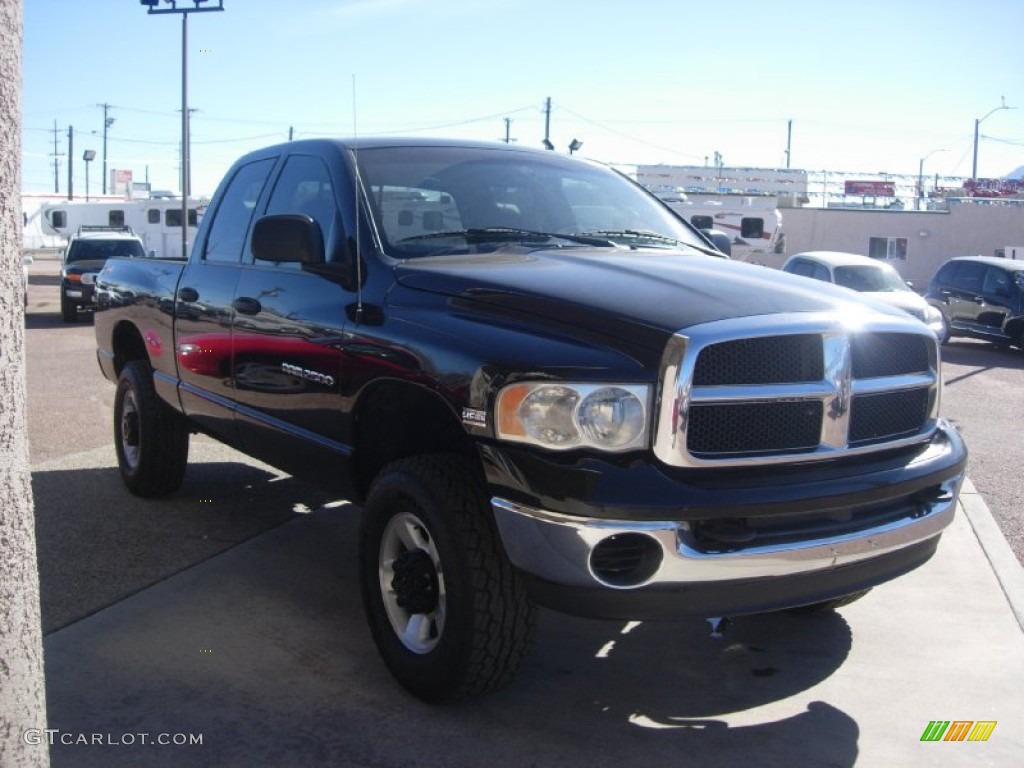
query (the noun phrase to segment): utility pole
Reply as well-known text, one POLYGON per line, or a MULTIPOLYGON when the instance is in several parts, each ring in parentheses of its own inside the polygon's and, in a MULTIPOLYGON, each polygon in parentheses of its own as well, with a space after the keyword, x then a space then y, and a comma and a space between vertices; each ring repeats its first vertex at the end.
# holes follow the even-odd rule
POLYGON ((288 140, 290 143, 293 139, 293 126, 289 126, 288 136, 288 140))
POLYGON ((507 145, 511 141, 510 134, 510 126, 512 121, 511 118, 504 118, 505 126, 505 137, 504 141, 507 145))
POLYGON ((104 116, 103 125, 103 143, 102 152, 103 156, 102 185, 102 189, 104 196, 107 192, 107 139, 108 129, 116 120, 108 116, 108 111, 112 105, 104 103, 97 106, 102 108, 104 116))
POLYGON ((54 150, 52 154, 54 158, 54 193, 59 195, 59 159, 63 153, 58 152, 58 145, 59 129, 55 119, 53 131, 54 136, 53 140, 54 146, 54 150))
POLYGON ((792 119, 788 120, 787 137, 787 142, 785 154, 786 156, 786 168, 790 170, 792 129, 792 119))
POLYGON ((67 165, 68 171, 68 201, 73 201, 73 127, 69 125, 67 134, 68 142, 68 161, 67 165))
POLYGON ((190 136, 187 80, 188 66, 188 50, 187 21, 189 13, 216 11, 223 11, 223 0, 218 0, 217 7, 200 4, 206 0, 195 0, 193 8, 185 7, 178 9, 175 0, 170 1, 171 8, 159 8, 159 0, 145 0, 141 4, 147 6, 147 14, 181 13, 182 18, 181 36, 182 46, 181 63, 182 139, 182 157, 183 175, 187 187, 182 189, 182 257, 188 257, 187 227, 188 223, 188 204, 187 173, 190 157, 190 136))
POLYGON ((551 105, 551 98, 547 96, 545 108, 545 133, 543 141, 543 146, 549 150, 553 150, 554 146, 550 140, 550 127, 551 105))

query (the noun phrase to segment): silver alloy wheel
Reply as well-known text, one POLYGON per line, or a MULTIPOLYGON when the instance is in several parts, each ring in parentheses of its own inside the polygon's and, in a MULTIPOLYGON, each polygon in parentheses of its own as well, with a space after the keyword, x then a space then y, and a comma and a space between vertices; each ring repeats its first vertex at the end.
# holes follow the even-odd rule
POLYGON ((134 392, 129 389, 125 393, 121 406, 120 433, 122 454, 126 465, 134 470, 139 464, 139 424, 140 416, 134 392))
POLYGON ((430 531, 420 518, 410 512, 400 512, 389 520, 381 538, 378 563, 379 584, 385 610, 395 635, 408 650, 418 654, 426 654, 434 649, 442 637, 446 616, 446 597, 442 564, 430 531))

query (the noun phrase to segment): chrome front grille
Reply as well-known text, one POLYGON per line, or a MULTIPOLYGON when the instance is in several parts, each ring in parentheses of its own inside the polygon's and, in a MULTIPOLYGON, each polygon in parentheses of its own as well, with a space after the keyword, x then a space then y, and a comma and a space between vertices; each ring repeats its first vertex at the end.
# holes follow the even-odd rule
POLYGON ((664 356, 655 450, 660 459, 675 466, 712 466, 809 460, 863 452, 928 439, 935 427, 939 399, 938 348, 932 333, 910 318, 879 316, 867 322, 861 317, 795 314, 726 320, 704 325, 674 336, 664 356))

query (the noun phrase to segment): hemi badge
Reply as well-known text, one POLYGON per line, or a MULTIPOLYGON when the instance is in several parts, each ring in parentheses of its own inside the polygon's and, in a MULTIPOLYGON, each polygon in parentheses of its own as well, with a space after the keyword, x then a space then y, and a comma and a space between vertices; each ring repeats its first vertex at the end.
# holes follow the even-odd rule
POLYGON ((478 427, 487 428, 487 411, 464 407, 462 410, 462 420, 465 425, 473 427, 478 427))

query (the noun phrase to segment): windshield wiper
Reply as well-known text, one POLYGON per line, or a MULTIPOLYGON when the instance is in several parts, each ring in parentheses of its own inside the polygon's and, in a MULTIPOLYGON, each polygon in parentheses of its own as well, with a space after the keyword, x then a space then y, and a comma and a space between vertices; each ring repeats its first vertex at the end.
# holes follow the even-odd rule
POLYGON ((684 247, 692 249, 704 254, 720 257, 725 255, 711 247, 706 247, 667 236, 653 231, 627 230, 598 230, 584 233, 588 235, 604 236, 610 239, 619 238, 626 238, 634 240, 662 243, 676 247, 684 247))
POLYGON ((607 238, 595 236, 590 233, 580 234, 551 233, 525 229, 504 227, 486 227, 424 233, 407 237, 397 241, 398 244, 416 241, 459 237, 479 241, 546 242, 553 239, 559 239, 581 244, 602 247, 614 247, 614 243, 607 238))
POLYGON ((648 241, 677 245, 683 244, 679 240, 653 231, 645 230, 636 230, 625 229, 621 230, 597 230, 584 233, 587 235, 606 237, 610 239, 619 238, 648 241))

